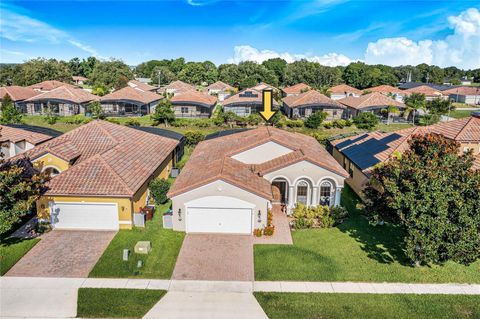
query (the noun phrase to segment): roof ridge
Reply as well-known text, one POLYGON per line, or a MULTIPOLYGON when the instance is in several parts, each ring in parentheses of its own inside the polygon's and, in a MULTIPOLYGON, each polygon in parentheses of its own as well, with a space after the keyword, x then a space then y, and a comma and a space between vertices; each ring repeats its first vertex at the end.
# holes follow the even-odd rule
POLYGON ((115 171, 100 154, 97 154, 93 156, 92 155, 91 159, 98 157, 104 165, 110 172, 116 176, 121 183, 129 192, 133 194, 134 192, 123 179, 119 174, 115 172, 115 171))

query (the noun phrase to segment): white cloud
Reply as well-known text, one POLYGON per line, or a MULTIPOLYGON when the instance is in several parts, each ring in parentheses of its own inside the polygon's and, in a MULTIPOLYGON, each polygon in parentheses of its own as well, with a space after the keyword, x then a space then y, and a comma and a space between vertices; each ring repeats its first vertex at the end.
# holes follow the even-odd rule
POLYGON ((422 63, 432 64, 444 67, 453 65, 462 68, 480 68, 480 11, 475 8, 471 8, 456 16, 450 16, 448 19, 449 27, 453 30, 453 34, 446 37, 440 40, 430 40, 426 39, 417 42, 404 37, 390 38, 384 38, 368 44, 365 55, 365 61, 370 64, 375 64, 380 63, 390 65, 401 65, 410 64, 414 65, 422 63))
POLYGON ((254 61, 261 64, 264 61, 273 58, 281 58, 285 60, 289 63, 299 60, 304 59, 322 64, 328 66, 347 65, 354 61, 348 57, 342 54, 330 53, 320 56, 314 56, 306 54, 294 54, 286 52, 281 53, 271 50, 260 50, 248 45, 234 46, 234 56, 227 61, 230 63, 238 63, 244 61, 254 61))
POLYGON ((96 57, 102 58, 94 48, 79 41, 67 33, 46 23, 30 17, 28 15, 20 13, 21 9, 15 6, 3 4, 0 4, 0 11, 1 15, 0 24, 0 38, 4 38, 16 42, 27 42, 31 43, 36 42, 46 42, 54 44, 65 42, 96 57))

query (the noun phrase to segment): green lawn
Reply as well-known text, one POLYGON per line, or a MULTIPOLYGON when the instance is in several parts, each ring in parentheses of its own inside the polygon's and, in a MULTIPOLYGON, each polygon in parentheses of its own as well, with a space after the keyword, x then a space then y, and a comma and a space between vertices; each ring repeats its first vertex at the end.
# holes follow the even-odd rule
POLYGON ((327 281, 413 282, 441 282, 480 283, 480 260, 468 267, 451 262, 447 262, 444 266, 419 267, 412 267, 405 257, 403 249, 402 230, 392 225, 376 226, 371 226, 365 217, 359 214, 354 205, 358 199, 347 186, 342 195, 342 203, 352 212, 350 218, 342 224, 336 227, 328 229, 317 229, 297 230, 292 232, 294 245, 290 246, 278 245, 254 245, 255 280, 327 281))
POLYGON ((475 111, 471 111, 458 109, 451 112, 450 111, 450 116, 457 119, 463 118, 471 116, 471 114, 475 111))
POLYGON ((131 230, 120 230, 111 242, 89 275, 91 277, 144 278, 149 278, 170 279, 180 249, 184 238, 184 233, 162 228, 162 212, 166 211, 170 204, 166 204, 158 208, 152 221, 148 221, 145 228, 135 228, 131 230), (134 245, 139 241, 151 241, 152 249, 148 255, 138 254, 134 254, 134 245), (130 256, 129 261, 125 262, 122 258, 123 249, 130 249, 130 256), (144 265, 140 268, 137 268, 137 261, 142 260, 144 265))
POLYGON ((97 288, 80 288, 78 292, 77 311, 77 317, 88 318, 141 318, 162 298, 166 291, 158 290, 119 289, 97 288))
POLYGON ((256 298, 270 319, 285 318, 295 318, 312 319, 329 318, 342 319, 359 318, 368 319, 387 318, 398 319, 402 318, 409 319, 420 319, 429 318, 434 319, 447 318, 451 319, 458 318, 480 318, 480 296, 438 295, 410 295, 396 294, 392 295, 364 294, 341 294, 301 293, 254 293, 256 298))
POLYGON ((10 237, 5 239, 2 238, 0 244, 0 275, 3 275, 19 261, 31 248, 37 244, 40 239, 37 238, 33 239, 22 239, 10 237))

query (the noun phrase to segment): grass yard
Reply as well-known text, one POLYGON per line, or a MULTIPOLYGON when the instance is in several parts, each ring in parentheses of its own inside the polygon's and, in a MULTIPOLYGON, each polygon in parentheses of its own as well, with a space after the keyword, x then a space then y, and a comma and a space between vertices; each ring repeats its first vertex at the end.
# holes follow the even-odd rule
POLYGON ((471 116, 471 115, 474 111, 465 110, 457 109, 451 112, 450 111, 450 116, 457 119, 463 118, 471 116))
POLYGON ((77 317, 88 318, 141 318, 165 295, 166 291, 158 290, 121 289, 96 288, 80 288, 78 292, 77 311, 77 317))
POLYGON ((41 240, 37 238, 31 239, 22 239, 9 237, 5 239, 1 238, 0 245, 0 275, 3 275, 11 268, 32 248, 41 240))
POLYGON ((381 282, 421 282, 438 283, 442 282, 473 283, 480 283, 480 261, 467 266, 449 262, 442 266, 434 265, 430 267, 426 266, 419 268, 412 267, 405 257, 403 249, 402 230, 393 225, 373 226, 355 208, 358 198, 349 187, 345 187, 342 197, 342 203, 351 213, 349 219, 341 225, 328 229, 315 229, 297 230, 292 232, 294 244, 290 246, 278 245, 254 245, 255 275, 256 280, 327 281, 358 281, 381 282))
POLYGON ((145 228, 135 228, 131 230, 120 230, 111 242, 89 275, 89 277, 101 277, 106 278, 110 277, 125 278, 142 278, 169 279, 173 271, 178 254, 184 238, 184 233, 162 228, 162 214, 170 207, 169 203, 159 207, 156 212, 152 221, 148 221, 145 228), (151 241, 152 249, 148 255, 138 254, 134 254, 134 246, 139 241, 151 241), (122 258, 124 248, 130 249, 130 258, 126 263, 122 258), (143 260, 143 266, 137 269, 137 264, 138 260, 143 260))
POLYGON ((397 294, 384 295, 372 294, 341 294, 301 293, 253 293, 269 318, 273 319, 284 318, 300 318, 307 319, 330 318, 342 319, 361 318, 365 319, 390 318, 420 319, 429 318, 434 319, 447 318, 451 319, 458 318, 480 318, 480 296, 440 295, 419 295, 397 294))

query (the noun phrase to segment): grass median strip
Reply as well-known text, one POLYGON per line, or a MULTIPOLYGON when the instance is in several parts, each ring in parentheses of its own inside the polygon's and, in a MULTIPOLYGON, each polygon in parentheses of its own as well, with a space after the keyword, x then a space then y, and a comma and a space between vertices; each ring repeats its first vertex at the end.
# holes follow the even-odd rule
POLYGON ((0 275, 3 275, 9 270, 34 246, 41 240, 37 238, 31 239, 24 239, 9 237, 10 238, 1 239, 0 248, 0 275))
POLYGON ((80 288, 78 292, 77 313, 77 317, 90 318, 141 318, 165 295, 166 291, 158 290, 121 289, 98 288, 80 288))
POLYGON ((440 295, 413 295, 401 294, 393 295, 361 294, 332 294, 310 293, 262 293, 256 292, 254 295, 270 319, 293 318, 313 319, 322 318, 334 318, 339 319, 346 318, 362 318, 366 319, 373 318, 421 319, 426 318, 480 318, 480 296, 440 295))

